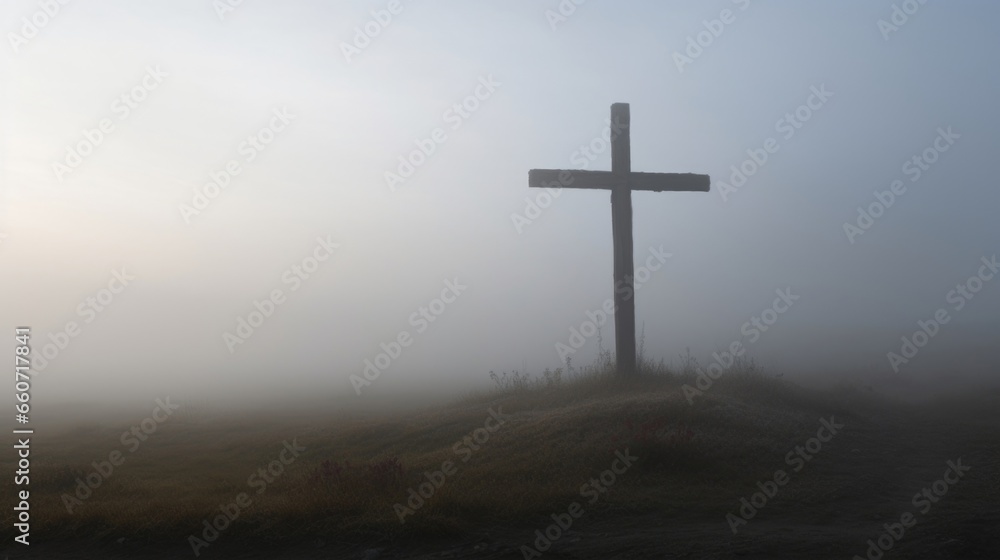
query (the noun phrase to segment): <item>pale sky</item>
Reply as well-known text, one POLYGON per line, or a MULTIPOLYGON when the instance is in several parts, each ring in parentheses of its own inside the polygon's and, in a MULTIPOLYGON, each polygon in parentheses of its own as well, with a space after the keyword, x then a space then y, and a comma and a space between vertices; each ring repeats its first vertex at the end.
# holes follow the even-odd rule
MULTIPOLYGON (((972 299, 948 293, 971 279, 1000 248, 996 155, 1000 146, 1000 38, 994 30, 1000 7, 988 1, 930 2, 907 16, 889 1, 795 2, 619 2, 588 0, 561 18, 557 0, 473 2, 245 2, 225 12, 210 0, 71 2, 49 18, 35 1, 9 0, 0 18, 0 132, 0 313, 7 328, 32 326, 36 355, 51 341, 51 361, 34 375, 33 399, 88 402, 125 395, 143 398, 164 395, 353 394, 351 378, 403 331, 412 341, 359 396, 434 386, 450 391, 488 383, 488 371, 560 366, 557 347, 613 294, 610 193, 565 189, 527 225, 512 219, 545 192, 527 188, 531 168, 610 169, 610 152, 600 139, 613 102, 631 104, 633 170, 650 172, 695 172, 712 175, 711 193, 633 193, 636 266, 659 248, 671 255, 638 291, 635 307, 647 354, 673 362, 687 347, 705 365, 735 340, 775 370, 807 374, 870 374, 937 382, 996 374, 1000 281, 984 280, 972 299), (888 355, 941 307, 950 318, 916 355, 894 372, 888 355), (800 298, 751 344, 742 325, 764 312, 785 288, 800 298), (861 235, 844 232, 897 178, 905 189, 861 235), (282 300, 241 345, 225 337, 276 289, 282 300), (774 151, 745 184, 730 191, 732 170, 768 144, 774 151), (409 177, 390 188, 385 175, 421 145, 434 147, 409 177), (181 211, 217 176, 229 182, 199 213, 181 211), (424 324, 418 314, 455 281, 466 288, 452 291, 424 324), (293 266, 319 266, 293 280, 293 266), (598 147, 591 162, 579 149, 598 147)), ((571 356, 582 366, 596 355, 596 335, 571 356)), ((615 340, 611 321, 601 331, 606 346, 615 340)))

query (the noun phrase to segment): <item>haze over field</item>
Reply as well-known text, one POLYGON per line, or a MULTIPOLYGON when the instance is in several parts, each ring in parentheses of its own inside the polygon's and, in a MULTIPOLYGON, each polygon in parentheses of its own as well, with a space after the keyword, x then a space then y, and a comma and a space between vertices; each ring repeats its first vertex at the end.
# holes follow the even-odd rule
MULTIPOLYGON (((1000 146, 1000 37, 994 31, 1000 7, 991 2, 927 3, 908 16, 888 2, 772 3, 743 0, 703 2, 445 2, 244 2, 231 10, 209 1, 70 3, 44 19, 35 1, 4 2, 0 58, 0 312, 8 327, 32 326, 36 355, 32 401, 88 403, 163 396, 257 400, 273 395, 355 396, 351 379, 403 332, 411 342, 362 393, 362 398, 483 386, 489 371, 562 366, 558 350, 612 294, 611 216, 608 193, 565 189, 557 196, 526 186, 532 168, 611 169, 605 133, 611 103, 630 103, 633 171, 709 173, 711 193, 633 193, 636 266, 662 263, 636 293, 636 313, 648 356, 674 361, 687 347, 703 365, 738 340, 770 370, 822 377, 861 376, 946 389, 972 381, 996 384, 1000 277, 990 267, 1000 249, 996 155, 1000 146), (907 363, 890 362, 920 327, 929 334, 907 363), (266 316, 251 332, 239 324, 259 308, 266 316), (22 18, 47 21, 34 34, 22 18)), ((597 356, 596 335, 570 355, 578 366, 597 356)), ((0 353, 13 355, 13 337, 2 338, 0 353)), ((601 330, 605 346, 614 344, 610 321, 601 330)))

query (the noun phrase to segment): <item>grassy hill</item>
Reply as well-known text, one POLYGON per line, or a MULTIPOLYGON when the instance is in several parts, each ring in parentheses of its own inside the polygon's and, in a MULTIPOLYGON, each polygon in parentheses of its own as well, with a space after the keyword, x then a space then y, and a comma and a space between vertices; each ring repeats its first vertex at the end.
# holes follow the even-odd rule
MULTIPOLYGON (((31 478, 32 552, 48 558, 165 557, 250 558, 536 558, 532 550, 551 558, 848 558, 860 556, 906 512, 912 512, 917 522, 893 542, 885 558, 978 558, 999 550, 993 535, 1000 518, 1000 409, 996 392, 915 406, 847 386, 825 391, 807 390, 743 363, 733 367, 696 397, 690 391, 698 382, 693 368, 677 373, 653 366, 636 379, 618 379, 600 366, 562 380, 552 372, 534 382, 514 373, 496 377, 497 389, 418 413, 355 416, 303 411, 296 414, 199 417, 181 409, 159 424, 144 442, 122 444, 129 424, 85 424, 35 437, 31 478), (951 460, 970 467, 935 503, 912 497, 941 478, 951 460), (119 466, 108 459, 113 451, 122 453, 119 466), (87 476, 99 485, 86 491, 87 476)), ((12 510, 3 508, 4 542, 11 542, 12 510)), ((34 558, 16 546, 11 558, 34 558)), ((8 478, 4 494, 14 493, 8 478)))

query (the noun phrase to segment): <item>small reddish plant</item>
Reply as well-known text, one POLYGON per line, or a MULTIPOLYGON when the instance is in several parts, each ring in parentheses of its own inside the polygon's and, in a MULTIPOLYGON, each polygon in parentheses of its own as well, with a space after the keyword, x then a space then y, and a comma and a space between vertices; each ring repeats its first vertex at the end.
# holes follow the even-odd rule
POLYGON ((368 465, 367 468, 367 475, 372 481, 380 484, 384 484, 396 481, 402 478, 404 471, 402 464, 396 457, 389 457, 368 465))

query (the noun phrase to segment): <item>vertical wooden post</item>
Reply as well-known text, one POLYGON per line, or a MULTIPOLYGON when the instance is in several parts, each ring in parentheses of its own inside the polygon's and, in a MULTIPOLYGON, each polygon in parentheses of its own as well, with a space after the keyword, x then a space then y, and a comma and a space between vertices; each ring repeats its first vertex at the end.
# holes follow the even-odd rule
POLYGON ((612 174, 615 180, 611 192, 614 263, 615 340, 618 375, 630 375, 636 373, 636 355, 633 262, 633 237, 631 194, 629 178, 631 172, 630 151, 630 114, 629 105, 625 103, 614 103, 611 108, 611 122, 612 174))

